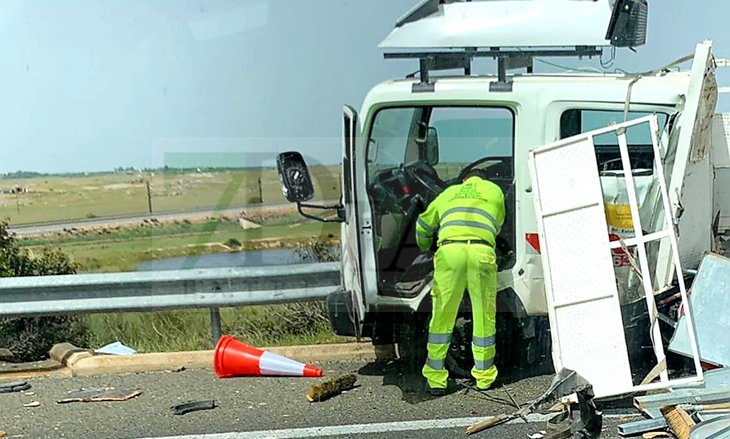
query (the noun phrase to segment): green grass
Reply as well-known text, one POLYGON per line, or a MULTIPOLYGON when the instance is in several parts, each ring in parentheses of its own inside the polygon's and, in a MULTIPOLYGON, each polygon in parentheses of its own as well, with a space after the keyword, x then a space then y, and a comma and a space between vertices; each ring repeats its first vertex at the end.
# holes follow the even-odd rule
MULTIPOLYGON (((212 349, 212 340, 210 314, 207 310, 178 311, 142 313, 125 313, 102 315, 93 315, 85 318, 91 334, 89 341, 91 347, 99 347, 118 340, 140 352, 162 352, 212 349)), ((335 336, 331 331, 327 320, 325 307, 323 302, 288 304, 221 309, 222 332, 236 337, 254 346, 278 346, 304 344, 317 344, 350 341, 350 339, 335 336)))
MULTIPOLYGON (((286 204, 275 171, 271 170, 176 174, 164 176, 139 173, 131 175, 125 173, 74 177, 45 176, 19 179, 0 179, 0 189, 21 186, 31 191, 16 195, 0 193, 0 218, 9 218, 13 225, 82 219, 86 218, 148 213, 146 181, 151 184, 153 212, 235 207, 260 203, 258 179, 263 181, 261 188, 264 204, 286 204)), ((141 262, 178 257, 190 257, 192 263, 197 255, 232 251, 299 246, 303 242, 323 241, 337 242, 341 226, 336 223, 321 223, 303 218, 295 212, 247 218, 262 227, 244 230, 235 218, 214 218, 201 223, 185 221, 163 224, 153 220, 132 228, 110 227, 94 230, 72 230, 54 237, 20 239, 18 245, 31 252, 39 252, 42 247, 55 247, 70 255, 81 267, 80 272, 107 272, 134 271, 141 262)), ((195 309, 162 312, 99 314, 84 317, 88 332, 88 347, 96 348, 118 340, 141 352, 194 350, 212 348, 209 310, 195 309)), ((346 339, 332 335, 322 302, 221 309, 223 331, 255 346, 268 346, 338 342, 346 339)), ((339 198, 339 167, 311 169, 317 200, 339 198)))
POLYGON ((282 247, 293 247, 300 242, 315 238, 334 239, 339 236, 339 223, 323 223, 307 220, 290 223, 284 218, 278 218, 268 225, 255 229, 243 230, 236 221, 215 220, 200 224, 190 224, 184 223, 159 226, 142 227, 123 230, 88 234, 80 236, 64 236, 54 239, 37 239, 20 241, 20 246, 32 251, 37 251, 46 246, 55 247, 72 256, 73 260, 81 265, 83 272, 108 272, 135 271, 139 263, 148 261, 187 256, 194 257, 198 255, 220 252, 282 247), (241 246, 232 247, 226 244, 232 240, 240 241, 241 246))
MULTIPOLYGON (((21 187, 28 189, 28 193, 12 194, 0 193, 0 218, 9 218, 11 225, 74 220, 97 217, 149 214, 147 183, 150 183, 152 212, 176 211, 236 207, 259 204, 281 204, 287 202, 282 194, 277 172, 273 169, 174 173, 135 172, 131 173, 113 173, 85 176, 41 176, 29 178, 0 178, 0 190, 21 187)), ((310 169, 317 200, 339 198, 339 166, 317 166, 310 169)))
MULTIPOLYGON (((308 250, 306 243, 335 242, 339 237, 339 223, 326 224, 304 219, 297 214, 282 214, 253 219, 262 226, 257 229, 243 230, 237 221, 229 219, 214 219, 201 223, 178 222, 167 224, 151 224, 141 227, 62 235, 54 239, 21 239, 18 245, 34 252, 44 246, 55 246, 67 253, 82 266, 81 272, 95 271, 100 272, 133 271, 139 263, 159 259, 189 256, 192 263, 196 255, 236 250, 285 247, 308 250), (225 244, 233 239, 240 241, 241 247, 231 248, 225 244)), ((212 348, 210 315, 208 310, 196 309, 162 312, 97 314, 83 317, 88 330, 87 342, 90 348, 97 348, 115 341, 120 341, 140 352, 186 351, 212 348)), ((222 331, 255 346, 273 346, 329 343, 350 340, 332 334, 323 302, 229 308, 221 310, 222 331)))

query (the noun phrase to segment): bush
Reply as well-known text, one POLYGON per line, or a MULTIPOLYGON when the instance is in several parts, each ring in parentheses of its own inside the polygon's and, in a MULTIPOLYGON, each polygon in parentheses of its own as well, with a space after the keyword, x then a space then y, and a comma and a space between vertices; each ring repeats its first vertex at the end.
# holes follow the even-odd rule
POLYGON ((340 247, 334 246, 330 243, 323 240, 316 240, 298 244, 294 252, 302 261, 310 263, 329 262, 334 262, 340 260, 340 247))
POLYGON ((239 248, 242 246, 242 242, 239 239, 235 238, 229 238, 225 243, 228 247, 235 248, 239 248))
MULTIPOLYGON (((68 342, 83 346, 85 341, 86 329, 81 319, 75 316, 51 316, 53 317, 9 318, 0 319, 0 346, 8 349, 14 353, 13 361, 36 361, 48 358, 48 352, 53 345, 60 342, 68 342)), ((45 247, 37 257, 19 248, 14 236, 9 233, 7 221, 0 221, 0 277, 40 276, 62 274, 75 274, 79 268, 66 254, 45 247)))

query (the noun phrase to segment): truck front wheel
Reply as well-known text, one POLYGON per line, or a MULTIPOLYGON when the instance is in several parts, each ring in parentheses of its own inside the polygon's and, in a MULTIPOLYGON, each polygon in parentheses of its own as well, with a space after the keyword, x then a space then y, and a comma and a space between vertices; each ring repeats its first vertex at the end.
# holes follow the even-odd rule
MULTIPOLYGON (((547 317, 525 317, 522 322, 509 308, 503 300, 498 299, 496 355, 495 362, 502 378, 509 380, 552 373, 553 369, 550 351, 549 323, 547 317)), ((409 370, 420 370, 427 359, 428 324, 431 313, 423 308, 419 312, 405 314, 399 337, 399 356, 409 370)), ((472 324, 468 303, 457 318, 446 360, 446 366, 453 378, 470 378, 474 362, 471 348, 472 324)))
MULTIPOLYGON (((527 334, 517 317, 508 311, 497 313, 497 333, 495 362, 501 378, 510 381, 528 377, 549 374, 553 372, 550 350, 549 324, 546 317, 527 317, 534 326, 534 334, 527 334)), ((474 363, 471 347, 472 333, 472 321, 468 318, 459 318, 456 323, 446 363, 449 370, 453 376, 460 378, 471 378, 471 369, 474 363)))

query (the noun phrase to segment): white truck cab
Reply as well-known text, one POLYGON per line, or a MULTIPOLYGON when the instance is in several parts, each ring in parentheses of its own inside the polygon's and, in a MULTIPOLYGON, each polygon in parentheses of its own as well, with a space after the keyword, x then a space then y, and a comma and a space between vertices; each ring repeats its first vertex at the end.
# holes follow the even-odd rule
MULTIPOLYGON (((424 360, 434 258, 418 249, 415 239, 416 216, 446 187, 461 182, 463 175, 474 167, 484 168, 505 193, 507 218, 497 242, 499 272, 497 364, 540 370, 550 369, 550 340, 540 250, 528 162, 529 151, 546 143, 653 113, 658 116, 661 139, 684 267, 694 269, 712 245, 712 225, 717 216, 723 228, 728 225, 719 208, 730 204, 715 187, 712 147, 706 135, 710 132, 718 91, 714 75, 715 62, 709 41, 698 45, 690 71, 675 70, 678 64, 639 74, 572 71, 550 74, 533 72, 534 60, 554 56, 598 57, 607 48, 642 46, 646 40, 646 0, 514 0, 483 2, 426 0, 403 17, 380 47, 411 50, 387 52, 385 58, 411 58, 419 62, 419 75, 385 81, 370 90, 359 109, 343 107, 342 197, 336 221, 341 221, 342 285, 327 301, 332 328, 339 335, 371 338, 374 344, 399 344, 400 353, 420 364, 424 360), (473 58, 490 57, 499 61, 497 75, 482 75, 471 71, 473 58), (459 74, 435 76, 435 71, 459 69, 459 74)), ((621 213, 629 210, 615 175, 621 168, 619 148, 614 138, 596 142, 596 165, 602 180, 610 236, 615 237, 632 227, 621 213)), ((627 136, 636 169, 634 178, 648 214, 657 204, 651 135, 629 130, 627 136)), ((313 197, 313 187, 302 155, 289 151, 278 156, 279 172, 286 198, 302 207, 326 207, 303 204, 313 197)), ((466 293, 447 362, 456 375, 467 376, 471 366, 469 305, 466 293)), ((613 255, 620 281, 625 305, 644 296, 632 294, 633 279, 627 255, 619 248, 613 255)), ((653 253, 657 271, 662 269, 662 248, 653 253)), ((669 261, 664 261, 665 271, 670 272, 669 261)))

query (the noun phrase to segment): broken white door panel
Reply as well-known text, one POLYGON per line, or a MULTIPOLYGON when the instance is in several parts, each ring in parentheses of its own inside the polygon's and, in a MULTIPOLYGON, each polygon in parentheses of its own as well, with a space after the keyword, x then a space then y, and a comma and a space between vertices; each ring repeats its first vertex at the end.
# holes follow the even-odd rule
MULTIPOLYGON (((635 386, 633 384, 619 302, 618 291, 610 250, 620 247, 618 242, 609 242, 601 182, 597 169, 593 137, 610 132, 617 134, 624 176, 632 175, 625 129, 643 123, 650 130, 654 152, 655 186, 651 190, 659 195, 652 203, 663 207, 662 214, 671 208, 658 143, 658 124, 656 116, 647 116, 565 139, 530 151, 529 161, 540 241, 550 321, 554 347, 553 356, 555 368, 567 367, 577 371, 593 384, 597 397, 612 396, 629 392, 665 388, 671 385, 702 380, 699 355, 694 344, 696 376, 682 379, 669 380, 666 369, 660 373, 661 382, 635 386)), ((662 240, 669 241, 669 258, 675 273, 682 273, 671 221, 665 216, 664 223, 645 236, 638 204, 637 190, 634 178, 623 178, 634 236, 626 240, 624 245, 636 248, 644 293, 652 324, 651 331, 657 363, 663 364, 665 355, 658 326, 650 264, 650 256, 644 249, 645 244, 662 240)), ((680 275, 679 283, 683 303, 687 305, 686 289, 680 275)), ((688 326, 692 339, 696 341, 692 319, 688 317, 688 326)))
MULTIPOLYGON (((685 103, 670 132, 665 160, 666 172, 665 179, 671 204, 671 217, 675 224, 678 241, 680 260, 683 266, 694 268, 698 266, 706 252, 711 250, 712 241, 709 226, 713 217, 713 207, 711 197, 704 194, 712 194, 713 184, 710 162, 712 122, 718 97, 718 87, 715 74, 715 66, 711 41, 705 41, 696 46, 685 103)), ((672 251, 668 242, 662 242, 657 257, 657 277, 658 287, 670 284, 672 280, 672 261, 670 255, 672 251)), ((657 212, 656 218, 663 223, 661 216, 657 212)))
POLYGON ((730 113, 724 114, 716 114, 713 119, 712 138, 712 149, 711 154, 715 177, 714 182, 713 200, 714 208, 714 214, 719 213, 719 231, 723 232, 730 229, 730 113))
POLYGON ((556 370, 567 368, 574 370, 591 382, 597 397, 621 393, 632 387, 632 379, 608 237, 602 190, 596 166, 596 158, 592 136, 577 136, 530 151, 530 167, 540 243, 553 346, 553 362, 556 370))

